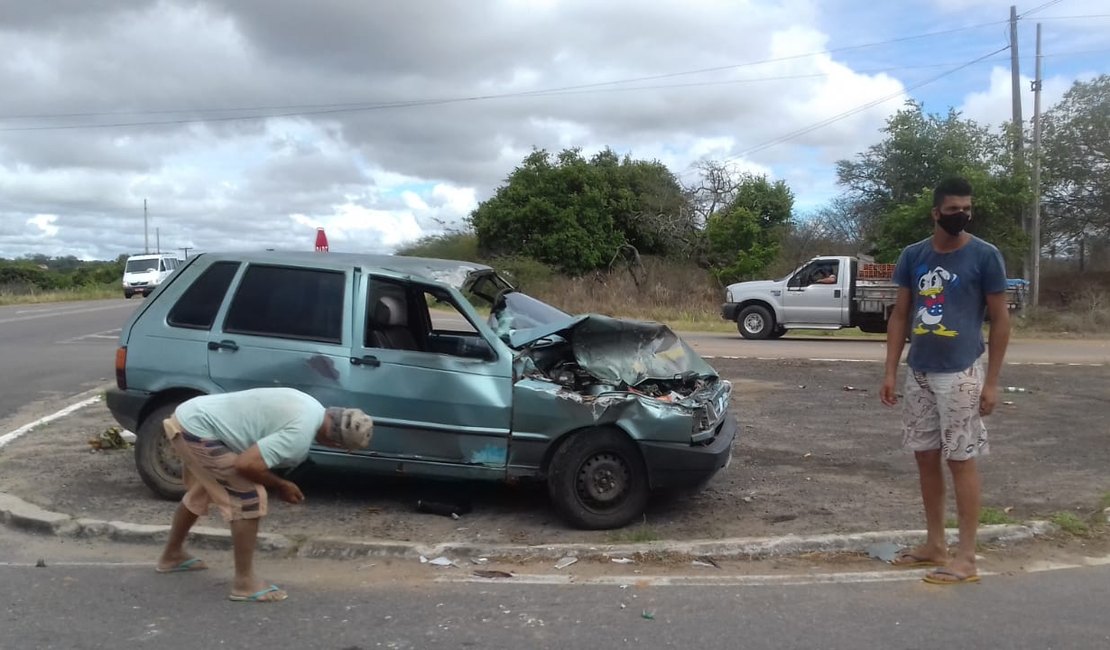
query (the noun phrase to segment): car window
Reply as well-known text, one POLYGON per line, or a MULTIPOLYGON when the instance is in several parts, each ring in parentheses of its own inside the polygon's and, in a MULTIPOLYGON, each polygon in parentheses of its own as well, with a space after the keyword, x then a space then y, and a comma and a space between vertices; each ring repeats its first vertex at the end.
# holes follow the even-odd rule
POLYGON ((473 335, 479 334, 476 327, 470 322, 457 306, 451 296, 445 292, 430 290, 423 290, 424 303, 429 310, 430 332, 438 332, 473 335))
POLYGON ((367 303, 366 324, 364 331, 364 344, 366 348, 397 349, 420 351, 424 350, 425 337, 417 335, 427 333, 419 324, 419 313, 412 308, 415 303, 404 283, 375 278, 371 282, 367 303))
POLYGON ((230 284, 239 266, 239 262, 217 262, 204 271, 185 291, 170 310, 167 320, 171 326, 194 329, 210 329, 230 284))
POLYGON ((346 281, 344 272, 261 265, 250 265, 234 295, 224 326, 224 332, 335 343, 342 343, 342 323, 346 281))

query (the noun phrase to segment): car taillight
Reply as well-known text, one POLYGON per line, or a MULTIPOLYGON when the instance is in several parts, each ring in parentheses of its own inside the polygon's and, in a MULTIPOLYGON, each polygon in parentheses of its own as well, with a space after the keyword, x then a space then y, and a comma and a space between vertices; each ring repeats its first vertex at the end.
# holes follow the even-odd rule
POLYGON ((121 390, 126 390, 127 386, 126 377, 126 366, 127 348, 124 346, 118 348, 115 357, 115 372, 117 387, 121 390))

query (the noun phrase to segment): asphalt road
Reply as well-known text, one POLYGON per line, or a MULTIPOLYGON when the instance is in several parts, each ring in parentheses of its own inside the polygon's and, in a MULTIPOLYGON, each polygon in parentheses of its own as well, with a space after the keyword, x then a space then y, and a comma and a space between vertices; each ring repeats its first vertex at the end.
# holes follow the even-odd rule
POLYGON ((0 380, 0 421, 13 428, 37 417, 57 410, 68 403, 72 396, 113 380, 114 355, 121 327, 142 299, 117 300, 5 306, 0 308, 0 367, 4 368, 0 380))
POLYGON ((918 581, 817 583, 799 575, 799 584, 734 584, 726 586, 646 586, 635 584, 515 584, 510 582, 435 583, 442 570, 424 568, 420 575, 386 575, 360 561, 264 560, 264 570, 292 594, 282 603, 246 604, 225 601, 229 569, 219 553, 207 553, 214 566, 208 571, 174 575, 155 575, 150 566, 157 548, 70 541, 68 546, 0 528, 0 645, 6 649, 84 649, 152 646, 170 650, 202 647, 359 649, 382 648, 650 648, 695 647, 700 649, 877 648, 1104 648, 1110 646, 1110 628, 1104 604, 1110 600, 1110 566, 985 577, 980 585, 938 588, 918 581), (47 566, 34 566, 41 557, 47 566))
MULTIPOLYGON (((61 408, 75 395, 113 380, 113 357, 121 327, 140 301, 116 299, 112 300, 0 307, 0 367, 4 368, 0 383, 0 434, 61 408)), ((684 333, 683 337, 702 355, 767 358, 881 360, 885 355, 885 345, 882 339, 864 339, 788 336, 778 341, 751 341, 741 338, 738 333, 684 333)), ((1017 363, 1110 363, 1110 340, 1013 340, 1006 361, 1017 363)))

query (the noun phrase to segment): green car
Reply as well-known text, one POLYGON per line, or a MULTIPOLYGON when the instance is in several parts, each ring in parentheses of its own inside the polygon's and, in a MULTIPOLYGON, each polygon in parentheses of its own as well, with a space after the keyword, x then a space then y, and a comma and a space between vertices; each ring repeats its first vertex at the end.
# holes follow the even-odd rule
POLYGON ((664 324, 616 319, 596 314, 572 316, 523 293, 487 265, 399 256, 322 253, 205 253, 192 258, 152 294, 123 327, 116 362, 117 386, 108 392, 107 405, 120 425, 136 432, 136 467, 146 485, 163 498, 177 499, 184 493, 180 464, 161 434, 161 422, 182 402, 197 395, 268 386, 289 386, 313 395, 324 404, 360 407, 375 418, 375 434, 369 449, 355 454, 314 446, 309 459, 313 472, 341 466, 378 474, 495 481, 544 480, 554 506, 572 526, 594 529, 621 527, 641 515, 653 490, 701 488, 729 461, 738 426, 729 410, 732 386, 664 324))

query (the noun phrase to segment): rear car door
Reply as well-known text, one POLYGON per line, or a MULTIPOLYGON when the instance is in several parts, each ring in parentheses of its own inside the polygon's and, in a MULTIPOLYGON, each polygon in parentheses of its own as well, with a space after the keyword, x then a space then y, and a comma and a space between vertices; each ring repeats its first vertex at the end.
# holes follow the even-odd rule
POLYGON ((353 269, 339 270, 300 266, 250 263, 242 269, 233 288, 233 293, 207 340, 208 365, 211 379, 226 392, 266 386, 284 386, 298 389, 314 396, 326 405, 343 405, 347 400, 345 385, 350 366, 348 355, 351 333, 351 288, 353 284, 353 269))
POLYGON ((430 472, 429 464, 463 466, 453 471, 441 467, 437 474, 466 476, 503 472, 507 461, 511 416, 512 382, 512 360, 510 351, 495 336, 458 292, 433 284, 405 279, 366 276, 361 278, 355 317, 357 337, 352 347, 350 385, 359 405, 375 417, 375 432, 368 455, 420 462, 396 466, 415 473, 430 472))

